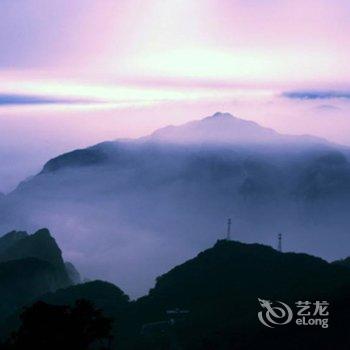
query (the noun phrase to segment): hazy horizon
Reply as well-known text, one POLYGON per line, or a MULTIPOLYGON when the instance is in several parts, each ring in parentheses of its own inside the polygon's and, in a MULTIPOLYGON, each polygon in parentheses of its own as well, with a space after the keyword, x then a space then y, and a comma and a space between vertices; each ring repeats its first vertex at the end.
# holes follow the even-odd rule
POLYGON ((106 1, 35 1, 17 2, 6 0, 0 3, 0 133, 0 159, 3 165, 0 171, 0 191, 8 192, 21 180, 36 173, 47 160, 64 152, 111 139, 142 136, 168 124, 178 124, 210 115, 218 111, 226 111, 241 118, 252 120, 283 133, 298 134, 310 134, 326 138, 333 142, 350 145, 350 125, 349 121, 350 101, 349 38, 350 26, 347 15, 350 6, 348 1, 323 0, 311 5, 299 0, 291 2, 267 1, 220 1, 220 7, 215 0, 193 1, 136 0, 106 1))
MULTIPOLYGON (((350 144, 350 2, 346 0, 293 1, 263 0, 28 0, 24 1, 2 0, 0 6, 0 192, 12 194, 0 197, 0 230, 24 229, 31 230, 44 226, 52 230, 64 252, 84 274, 113 281, 137 294, 146 289, 157 275, 214 242, 230 214, 237 227, 237 238, 242 241, 270 243, 275 240, 277 231, 287 232, 289 249, 319 254, 328 259, 348 255, 348 210, 350 194, 350 168, 348 148, 350 144), (33 178, 12 192, 21 181, 38 173, 47 161, 66 152, 110 140, 141 137, 167 125, 178 125, 212 115, 220 110, 286 135, 312 135, 330 140, 330 144, 319 148, 304 144, 285 148, 280 144, 262 152, 256 147, 226 151, 218 148, 148 148, 141 145, 109 145, 66 158, 56 164, 57 172, 49 172, 33 178)), ((209 128, 203 133, 216 145, 213 137, 228 139, 233 134, 238 140, 247 128, 227 129, 224 125, 217 133, 209 128)), ((264 140, 272 133, 260 131, 259 137, 264 140)), ((191 129, 183 139, 196 139, 191 129)))
POLYGON ((342 120, 342 110, 325 108, 318 111, 318 107, 326 107, 314 101, 305 101, 308 111, 302 112, 300 106, 294 106, 289 101, 288 113, 299 113, 294 119, 305 120, 310 120, 305 127, 296 125, 292 126, 281 121, 273 106, 266 106, 271 112, 267 113, 258 109, 254 117, 248 112, 249 107, 234 108, 242 111, 242 115, 228 110, 230 104, 221 104, 221 109, 211 105, 205 105, 204 109, 211 112, 202 111, 203 106, 182 104, 173 105, 169 114, 167 105, 154 107, 137 108, 133 107, 121 110, 77 111, 51 111, 49 117, 44 110, 38 110, 34 115, 27 111, 21 113, 17 111, 2 116, 0 106, 0 129, 3 135, 0 141, 0 158, 3 164, 0 170, 0 192, 8 192, 15 188, 19 182, 39 172, 47 161, 61 154, 75 149, 88 147, 100 142, 126 138, 137 138, 148 135, 160 128, 170 125, 180 125, 187 122, 204 118, 218 111, 229 112, 241 119, 254 121, 262 126, 272 128, 278 132, 285 134, 298 135, 311 135, 321 137, 341 145, 350 146, 350 139, 345 135, 341 138, 341 133, 347 134, 349 123, 339 123, 339 132, 337 136, 326 126, 330 123, 329 119, 342 120), (315 126, 311 121, 316 110, 322 122, 315 126), (151 112, 161 120, 148 120, 147 115, 151 112), (175 120, 171 117, 174 113, 178 116, 175 120))

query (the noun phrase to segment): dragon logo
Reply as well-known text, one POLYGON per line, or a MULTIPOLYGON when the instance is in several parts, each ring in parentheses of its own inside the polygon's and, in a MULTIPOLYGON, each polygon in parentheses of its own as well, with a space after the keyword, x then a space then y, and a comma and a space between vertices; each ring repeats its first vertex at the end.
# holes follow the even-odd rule
POLYGON ((274 325, 284 325, 289 323, 292 319, 293 313, 290 307, 286 304, 280 301, 271 302, 271 301, 258 298, 259 303, 264 310, 258 313, 258 317, 261 323, 267 327, 274 328, 274 325))

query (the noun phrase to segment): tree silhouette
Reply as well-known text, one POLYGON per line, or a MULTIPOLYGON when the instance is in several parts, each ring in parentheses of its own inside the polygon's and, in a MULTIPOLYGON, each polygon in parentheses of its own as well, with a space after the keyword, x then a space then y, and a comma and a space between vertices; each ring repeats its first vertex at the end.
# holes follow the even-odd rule
POLYGON ((74 306, 51 305, 43 302, 38 302, 27 308, 23 312, 21 316, 22 323, 18 331, 13 333, 7 344, 8 349, 20 350, 25 349, 48 350, 70 349, 79 350, 87 350, 94 346, 94 349, 106 349, 110 348, 111 339, 112 319, 105 317, 100 310, 96 309, 91 302, 84 300, 77 300, 74 306))

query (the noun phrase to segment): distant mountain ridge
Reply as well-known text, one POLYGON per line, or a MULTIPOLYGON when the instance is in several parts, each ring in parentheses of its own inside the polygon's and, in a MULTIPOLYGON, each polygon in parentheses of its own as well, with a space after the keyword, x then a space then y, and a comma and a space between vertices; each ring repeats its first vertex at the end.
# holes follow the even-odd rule
POLYGON ((244 241, 269 244, 275 241, 278 232, 284 232, 288 238, 288 249, 308 252, 332 260, 348 255, 349 236, 345 234, 350 228, 348 210, 350 203, 350 164, 348 154, 336 145, 314 138, 281 135, 274 131, 223 113, 181 126, 158 130, 152 135, 142 139, 107 142, 63 154, 48 161, 39 174, 24 182, 14 191, 0 200, 0 229, 5 232, 17 226, 29 230, 40 225, 51 227, 74 263, 78 263, 81 273, 114 282, 127 290, 133 297, 145 292, 151 286, 153 279, 167 267, 172 266, 206 247, 224 235, 226 219, 231 216, 236 239, 244 241), (185 140, 193 136, 197 143, 171 142, 182 133, 185 140), (142 287, 131 285, 140 271, 138 265, 143 271, 142 287), (121 267, 126 263, 133 269, 127 276, 121 267), (250 142, 231 143, 241 136, 250 142), (215 143, 215 139, 224 140, 226 136, 229 143, 215 143), (103 267, 98 254, 101 250, 104 254, 103 267), (208 136, 211 142, 202 142, 203 136, 208 136))
POLYGON ((278 143, 287 144, 310 143, 319 144, 326 143, 326 140, 318 137, 307 135, 300 135, 302 136, 281 134, 270 128, 264 127, 255 122, 238 118, 228 113, 217 112, 213 115, 199 120, 193 121, 177 126, 168 126, 157 130, 150 135, 141 140, 162 142, 191 144, 202 143, 229 144, 273 144, 278 143))
POLYGON ((310 147, 314 146, 323 147, 329 147, 330 143, 326 140, 318 137, 307 135, 292 135, 282 134, 272 129, 260 126, 258 123, 238 118, 228 113, 217 112, 213 115, 202 119, 193 121, 177 126, 167 126, 159 129, 147 136, 137 139, 109 141, 98 144, 88 148, 75 150, 64 154, 50 160, 43 167, 42 173, 59 170, 59 168, 92 166, 107 163, 111 161, 124 161, 128 160, 123 157, 123 148, 130 148, 142 147, 142 143, 150 144, 154 143, 199 146, 203 145, 231 147, 238 146, 254 146, 273 147, 277 145, 281 146, 298 147, 310 147))

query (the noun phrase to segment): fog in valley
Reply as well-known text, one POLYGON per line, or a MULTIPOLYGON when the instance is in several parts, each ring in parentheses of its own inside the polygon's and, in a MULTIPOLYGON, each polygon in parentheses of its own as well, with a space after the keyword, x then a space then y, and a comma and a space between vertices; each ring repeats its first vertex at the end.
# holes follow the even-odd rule
POLYGON ((218 114, 172 131, 169 139, 168 128, 146 138, 132 141, 105 142, 92 147, 67 153, 48 162, 39 174, 19 185, 17 189, 1 199, 0 230, 5 233, 15 228, 31 231, 47 226, 58 242, 66 259, 73 262, 84 277, 90 279, 99 278, 114 282, 133 297, 144 295, 153 284, 156 277, 215 243, 219 239, 225 238, 227 218, 232 218, 232 239, 248 242, 259 242, 277 247, 277 233, 283 233, 283 249, 290 251, 301 251, 332 259, 348 256, 350 219, 348 215, 350 200, 350 165, 348 161, 348 150, 318 138, 285 136, 226 114, 218 114), (208 142, 200 138, 210 130, 214 133, 231 128, 239 130, 244 139, 234 142, 227 139, 220 143, 208 142), (196 142, 174 142, 177 132, 183 136, 184 131, 197 134, 196 142))

